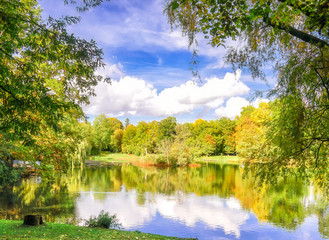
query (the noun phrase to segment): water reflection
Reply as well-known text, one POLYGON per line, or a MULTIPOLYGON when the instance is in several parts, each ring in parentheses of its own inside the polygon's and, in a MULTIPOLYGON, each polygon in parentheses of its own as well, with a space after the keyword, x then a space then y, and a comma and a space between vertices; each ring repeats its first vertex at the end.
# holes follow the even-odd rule
POLYGON ((225 199, 218 199, 218 197, 206 196, 208 197, 197 197, 193 194, 186 194, 178 193, 178 195, 170 196, 162 194, 153 194, 147 193, 143 195, 145 202, 143 205, 139 205, 137 200, 140 195, 134 190, 128 192, 124 189, 118 193, 112 194, 111 193, 105 194, 105 198, 101 200, 95 199, 98 193, 82 193, 76 204, 77 214, 82 218, 87 218, 91 215, 97 215, 100 211, 104 209, 109 212, 117 214, 120 221, 126 229, 136 229, 150 221, 158 214, 165 218, 176 220, 189 227, 194 227, 197 223, 201 222, 214 229, 219 228, 223 229, 226 234, 233 234, 239 238, 240 232, 239 228, 249 218, 249 214, 243 210, 237 200, 233 198, 225 199))
POLYGON ((169 169, 143 168, 131 165, 123 165, 106 168, 90 168, 74 171, 65 176, 59 176, 54 183, 47 183, 35 178, 24 181, 19 185, 11 189, 2 190, 0 197, 0 217, 10 219, 20 219, 27 213, 39 213, 45 216, 48 221, 70 221, 78 224, 80 219, 87 219, 91 215, 96 215, 102 210, 117 214, 120 221, 126 229, 139 229, 161 234, 167 234, 169 229, 174 229, 172 235, 210 238, 209 234, 213 231, 213 237, 243 238, 254 237, 258 234, 270 233, 284 238, 311 235, 312 239, 329 236, 329 215, 328 204, 317 189, 306 184, 303 180, 295 177, 281 182, 275 186, 265 186, 261 189, 254 187, 252 178, 243 178, 242 170, 236 165, 207 165, 197 168, 183 168, 169 169))
POLYGON ((23 216, 27 214, 40 214, 46 217, 46 221, 62 220, 66 222, 72 221, 74 217, 72 213, 75 207, 74 194, 70 193, 66 183, 64 184, 58 179, 52 184, 43 181, 39 178, 32 178, 22 182, 19 186, 15 186, 9 189, 1 189, 0 196, 0 218, 3 219, 19 220, 23 219, 23 216))

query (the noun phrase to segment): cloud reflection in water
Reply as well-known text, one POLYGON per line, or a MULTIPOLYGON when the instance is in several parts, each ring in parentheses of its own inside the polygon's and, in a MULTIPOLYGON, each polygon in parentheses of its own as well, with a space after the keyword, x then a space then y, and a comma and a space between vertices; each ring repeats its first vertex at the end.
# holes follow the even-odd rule
POLYGON ((156 193, 157 194, 146 193, 141 196, 136 190, 127 191, 123 188, 120 192, 97 193, 95 192, 82 192, 76 203, 77 216, 83 219, 87 219, 92 215, 97 216, 102 209, 112 214, 116 214, 125 229, 135 229, 147 225, 154 220, 158 213, 165 219, 176 220, 189 227, 195 226, 198 222, 202 222, 210 228, 215 229, 220 228, 224 230, 225 234, 234 234, 238 239, 240 236, 240 226, 249 219, 249 215, 246 211, 242 209, 238 201, 234 198, 224 199, 214 196, 206 196, 200 197, 193 194, 186 194, 179 192, 172 196, 165 195, 156 193), (102 199, 99 198, 98 194, 102 194, 102 199), (142 204, 138 199, 143 198, 142 204))

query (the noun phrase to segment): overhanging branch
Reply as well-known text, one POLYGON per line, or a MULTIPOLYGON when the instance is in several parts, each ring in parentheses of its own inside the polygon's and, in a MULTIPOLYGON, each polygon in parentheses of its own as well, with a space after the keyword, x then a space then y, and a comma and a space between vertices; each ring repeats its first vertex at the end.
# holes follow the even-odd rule
POLYGON ((270 17, 263 17, 263 21, 267 24, 274 28, 277 28, 284 31, 297 38, 307 43, 309 43, 320 48, 327 47, 329 47, 329 43, 321 39, 310 34, 306 33, 291 26, 282 24, 283 23, 274 23, 271 19, 270 17))

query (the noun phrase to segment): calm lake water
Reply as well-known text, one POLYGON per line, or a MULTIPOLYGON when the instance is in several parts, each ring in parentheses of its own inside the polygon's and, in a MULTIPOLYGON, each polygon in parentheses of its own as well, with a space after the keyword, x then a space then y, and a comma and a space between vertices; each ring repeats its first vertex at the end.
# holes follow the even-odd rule
POLYGON ((322 199, 320 191, 299 179, 293 178, 276 186, 271 186, 261 189, 255 187, 251 178, 243 178, 243 169, 236 165, 213 165, 209 164, 200 167, 171 169, 167 168, 141 167, 130 165, 124 165, 76 170, 57 178, 55 182, 48 183, 36 177, 28 179, 11 189, 0 190, 0 219, 22 219, 24 214, 39 213, 46 217, 46 221, 81 224, 92 215, 98 215, 103 209, 111 214, 116 214, 124 229, 181 237, 196 237, 200 239, 321 239, 329 237, 329 212, 328 203, 322 199))

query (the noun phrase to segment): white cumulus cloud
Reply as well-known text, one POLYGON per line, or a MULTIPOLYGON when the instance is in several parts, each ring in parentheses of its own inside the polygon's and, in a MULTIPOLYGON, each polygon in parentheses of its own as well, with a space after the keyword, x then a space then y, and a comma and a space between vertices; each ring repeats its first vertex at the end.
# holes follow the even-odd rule
POLYGON ((240 96, 249 93, 249 88, 239 80, 241 72, 237 70, 237 74, 227 73, 223 79, 215 77, 206 79, 202 85, 190 80, 178 86, 163 89, 162 91, 158 91, 153 85, 148 83, 144 80, 139 78, 128 76, 121 77, 120 80, 113 80, 111 84, 102 83, 96 87, 96 97, 91 98, 91 104, 83 108, 87 114, 96 114, 105 113, 114 116, 134 115, 145 116, 158 116, 179 115, 193 112, 196 108, 203 108, 214 109, 219 107, 228 99, 236 96, 240 96))
POLYGON ((215 110, 216 115, 219 117, 227 117, 232 119, 236 116, 239 115, 243 107, 250 105, 250 102, 245 99, 246 98, 238 97, 231 97, 228 101, 227 99, 226 105, 219 108, 215 110))
POLYGON ((240 97, 232 97, 228 99, 225 105, 226 106, 222 106, 215 110, 215 112, 218 117, 227 117, 232 119, 234 118, 241 113, 243 107, 245 107, 249 105, 251 105, 256 108, 258 108, 260 102, 269 102, 269 100, 267 99, 258 98, 254 101, 252 103, 248 101, 244 98, 240 97))
POLYGON ((109 65, 111 64, 105 64, 107 65, 103 68, 98 69, 97 73, 105 77, 110 77, 112 79, 119 79, 125 76, 123 69, 123 67, 121 63, 116 63, 118 64, 109 65))

